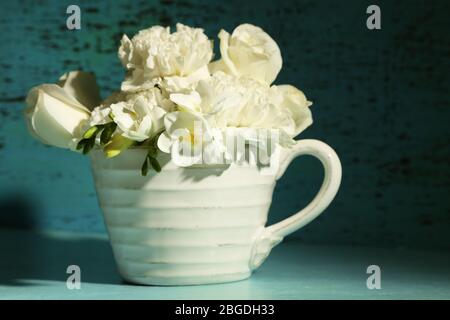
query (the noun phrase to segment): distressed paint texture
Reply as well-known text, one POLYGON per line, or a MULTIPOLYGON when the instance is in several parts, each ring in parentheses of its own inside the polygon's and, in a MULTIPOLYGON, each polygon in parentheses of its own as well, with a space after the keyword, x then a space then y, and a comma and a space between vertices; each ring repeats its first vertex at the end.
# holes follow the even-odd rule
MULTIPOLYGON (((28 88, 41 83, 55 81, 62 72, 76 69, 93 70, 97 75, 104 97, 118 88, 123 72, 115 52, 122 33, 133 34, 140 29, 156 24, 173 25, 177 22, 204 27, 209 37, 214 37, 222 27, 230 31, 240 23, 247 22, 261 26, 279 43, 284 59, 284 68, 275 83, 289 83, 301 88, 314 103, 312 108, 315 122, 300 138, 317 138, 333 146, 341 157, 344 172, 342 187, 335 201, 319 219, 292 236, 311 243, 373 244, 383 246, 409 246, 450 248, 450 185, 449 104, 450 72, 449 5, 447 1, 376 1, 382 12, 382 30, 370 31, 366 28, 366 11, 369 1, 200 1, 80 1, 82 30, 70 31, 66 29, 66 7, 74 2, 62 1, 10 1, 2 3, 0 26, 2 37, 0 50, 0 225, 96 232, 105 232, 97 203, 88 160, 77 154, 40 145, 28 135, 22 118, 23 100, 28 88)), ((320 165, 314 159, 304 158, 293 163, 276 189, 270 222, 277 221, 305 205, 317 190, 322 176, 320 165)))

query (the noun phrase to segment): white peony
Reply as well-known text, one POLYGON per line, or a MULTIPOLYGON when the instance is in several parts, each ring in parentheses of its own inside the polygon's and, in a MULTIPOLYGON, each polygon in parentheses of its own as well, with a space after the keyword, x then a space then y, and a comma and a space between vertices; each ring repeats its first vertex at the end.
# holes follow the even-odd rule
POLYGON ((169 78, 173 77, 171 86, 188 86, 200 78, 209 75, 207 66, 212 57, 212 44, 201 28, 192 28, 178 23, 176 26, 176 32, 170 34, 170 27, 165 28, 158 26, 139 31, 131 40, 125 35, 123 36, 119 50, 119 57, 123 65, 129 72, 127 78, 122 84, 122 90, 129 91, 151 88, 157 82, 161 81, 161 78, 169 78))
POLYGON ((98 88, 93 75, 78 71, 74 71, 63 76, 60 80, 61 86, 54 84, 45 84, 32 88, 29 92, 26 99, 27 107, 25 111, 25 116, 30 133, 41 142, 61 148, 69 148, 74 150, 77 142, 83 133, 84 126, 90 117, 90 108, 99 103, 99 99, 98 88))
POLYGON ((210 72, 221 71, 237 76, 247 76, 269 85, 275 80, 282 66, 282 59, 279 47, 271 37, 259 27, 249 24, 242 24, 235 29, 231 35, 222 29, 219 34, 221 59, 210 64, 210 72))

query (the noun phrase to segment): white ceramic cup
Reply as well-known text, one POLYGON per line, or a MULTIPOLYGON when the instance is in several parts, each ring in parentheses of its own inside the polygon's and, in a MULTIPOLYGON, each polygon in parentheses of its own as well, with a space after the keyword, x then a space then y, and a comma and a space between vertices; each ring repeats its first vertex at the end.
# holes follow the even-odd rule
POLYGON ((259 167, 247 165, 201 165, 185 168, 177 167, 166 154, 157 159, 163 164, 161 173, 150 172, 145 178, 140 173, 140 168, 147 151, 137 148, 128 150, 116 158, 106 159, 100 150, 94 150, 91 157, 93 173, 99 200, 120 274, 124 279, 133 283, 155 285, 182 285, 219 283, 245 279, 265 260, 272 248, 286 236, 304 226, 318 216, 332 201, 339 187, 341 179, 341 164, 334 150, 322 142, 315 140, 300 140, 290 149, 282 149, 277 172, 262 174, 259 167), (322 162, 325 172, 323 183, 317 195, 305 208, 286 219, 271 226, 265 227, 275 185, 293 159, 301 155, 312 155, 322 162))

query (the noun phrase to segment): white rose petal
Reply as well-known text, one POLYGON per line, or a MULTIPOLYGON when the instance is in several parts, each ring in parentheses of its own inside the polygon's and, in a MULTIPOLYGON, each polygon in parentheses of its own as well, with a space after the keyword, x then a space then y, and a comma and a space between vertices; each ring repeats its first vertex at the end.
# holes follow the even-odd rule
POLYGON ((91 94, 82 92, 83 86, 76 85, 75 76, 76 73, 69 73, 63 82, 64 88, 55 84, 46 84, 35 87, 30 90, 27 96, 26 101, 27 107, 25 111, 25 116, 30 133, 41 142, 58 147, 74 149, 76 145, 76 141, 80 138, 84 126, 87 122, 90 116, 90 111, 86 106, 80 103, 75 97, 87 97, 91 94))
POLYGON ((275 80, 282 66, 282 60, 279 48, 275 41, 265 32, 259 27, 249 24, 242 24, 235 29, 231 36, 225 31, 221 30, 219 34, 220 44, 221 59, 210 64, 211 72, 222 71, 237 76, 247 76, 269 85, 275 80))
POLYGON ((100 104, 100 96, 99 89, 96 82, 96 78, 93 73, 78 71, 71 71, 61 76, 57 84, 62 87, 68 94, 72 96, 83 105, 87 107, 90 111, 91 110, 100 104))
POLYGON ((313 123, 311 111, 309 107, 313 104, 309 101, 305 97, 304 93, 295 87, 290 85, 280 85, 275 87, 280 93, 283 99, 281 103, 281 107, 288 109, 293 120, 295 124, 295 128, 292 137, 297 135, 304 130, 313 123))

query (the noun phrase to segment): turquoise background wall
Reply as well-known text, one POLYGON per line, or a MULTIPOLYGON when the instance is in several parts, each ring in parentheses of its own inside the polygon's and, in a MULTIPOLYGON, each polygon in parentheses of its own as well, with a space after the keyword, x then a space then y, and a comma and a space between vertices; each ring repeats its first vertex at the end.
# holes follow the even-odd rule
MULTIPOLYGON (((318 138, 333 146, 341 157, 344 171, 342 187, 335 201, 319 219, 292 236, 307 242, 365 244, 384 246, 434 247, 450 248, 450 144, 449 135, 450 41, 449 4, 445 1, 376 1, 382 12, 382 30, 371 31, 366 28, 366 9, 373 1, 246 1, 238 0, 216 1, 54 1, 3 1, 0 13, 1 42, 0 47, 0 226, 46 229, 59 229, 89 232, 105 232, 92 181, 88 159, 71 152, 41 145, 28 135, 22 117, 23 101, 28 89, 37 84, 53 82, 65 71, 79 69, 95 71, 104 97, 119 87, 123 72, 116 54, 119 41, 123 32, 131 35, 143 28, 158 24, 173 26, 176 22, 203 27, 211 38, 215 38, 221 27, 231 32, 238 24, 248 22, 261 26, 279 43, 284 61, 284 67, 276 83, 289 83, 301 88, 314 103, 312 108, 315 123, 298 138, 318 138), (81 8, 82 30, 70 31, 66 29, 66 7, 77 3, 81 8)), ((277 221, 305 205, 318 189, 322 177, 321 166, 314 159, 304 158, 293 163, 277 188, 269 222, 277 221)))

